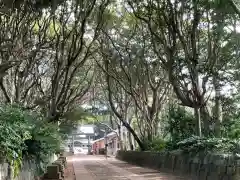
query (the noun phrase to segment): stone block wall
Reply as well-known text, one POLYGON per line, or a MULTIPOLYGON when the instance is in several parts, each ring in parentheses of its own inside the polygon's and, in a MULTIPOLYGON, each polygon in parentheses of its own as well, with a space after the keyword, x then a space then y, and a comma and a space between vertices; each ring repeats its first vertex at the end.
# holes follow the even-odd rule
POLYGON ((218 154, 218 155, 202 153, 195 154, 185 153, 181 151, 163 152, 149 152, 127 151, 118 151, 117 155, 116 157, 121 160, 134 164, 151 168, 158 169, 162 171, 174 173, 179 174, 187 175, 193 180, 240 180, 240 160, 237 156, 229 155, 218 154))
POLYGON ((67 165, 67 162, 66 157, 62 156, 60 156, 57 160, 47 166, 47 170, 43 177, 41 178, 44 180, 64 180, 64 170, 67 165))
MULTIPOLYGON (((37 164, 33 161, 30 161, 24 160, 22 166, 18 175, 14 180, 33 180, 35 177, 35 169, 37 168, 37 164)), ((8 173, 8 165, 9 164, 1 162, 3 163, 0 163, 0 180, 4 180, 7 179, 8 173)), ((53 155, 49 156, 49 161, 52 162, 56 160, 57 158, 57 156, 56 155, 53 155)), ((13 175, 14 174, 10 175, 13 176, 13 175)))

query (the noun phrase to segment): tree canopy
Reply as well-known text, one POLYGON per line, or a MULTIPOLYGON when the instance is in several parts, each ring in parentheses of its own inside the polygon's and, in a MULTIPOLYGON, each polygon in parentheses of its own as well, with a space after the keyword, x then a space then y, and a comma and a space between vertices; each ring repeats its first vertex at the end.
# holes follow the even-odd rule
MULTIPOLYGON (((8 128, 4 129, 4 133, 10 133, 14 127, 19 126, 14 133, 22 135, 20 143, 32 142, 42 144, 35 132, 43 134, 52 130, 47 128, 50 123, 52 128, 57 127, 53 134, 45 135, 50 137, 54 134, 60 138, 66 137, 82 118, 86 122, 93 123, 99 118, 112 130, 117 130, 120 141, 127 141, 131 148, 136 141, 141 150, 146 150, 155 146, 153 142, 160 143, 166 140, 171 142, 180 141, 193 135, 202 138, 227 138, 231 140, 239 138, 239 96, 240 20, 239 2, 232 0, 150 0, 121 0, 117 1, 103 0, 72 0, 34 1, 26 0, 10 1, 2 0, 0 4, 0 77, 1 102, 4 110, 0 118, 8 128), (38 119, 35 123, 29 122, 25 118, 25 114, 38 119), (28 134, 24 134, 24 129, 28 127, 28 134), (90 112, 91 118, 86 118, 90 112), (44 127, 42 132, 38 127, 44 127), (8 113, 12 114, 6 119, 8 113)), ((13 147, 0 142, 5 154, 8 148, 15 151, 13 147)), ((7 139, 12 143, 17 139, 7 139)), ((56 150, 56 147, 47 147, 56 150)))

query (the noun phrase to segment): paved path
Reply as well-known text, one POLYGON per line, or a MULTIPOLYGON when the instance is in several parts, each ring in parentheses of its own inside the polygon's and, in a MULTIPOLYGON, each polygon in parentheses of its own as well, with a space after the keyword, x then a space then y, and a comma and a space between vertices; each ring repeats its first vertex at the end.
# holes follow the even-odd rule
POLYGON ((113 158, 108 158, 107 160, 102 156, 96 156, 80 155, 76 155, 71 158, 72 162, 73 160, 74 169, 76 177, 76 180, 187 180, 186 178, 180 177, 150 169, 136 166, 117 160, 113 158))
POLYGON ((68 158, 67 159, 68 163, 67 161, 67 166, 64 173, 65 178, 63 179, 68 180, 75 180, 74 168, 73 165, 72 156, 71 156, 68 158))

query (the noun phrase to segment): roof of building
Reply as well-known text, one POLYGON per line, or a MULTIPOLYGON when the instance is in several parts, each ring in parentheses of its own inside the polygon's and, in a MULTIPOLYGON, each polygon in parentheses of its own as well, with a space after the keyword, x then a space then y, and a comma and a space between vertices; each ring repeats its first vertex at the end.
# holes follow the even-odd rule
MULTIPOLYGON (((115 129, 115 132, 110 132, 112 133, 107 134, 107 137, 116 137, 117 136, 116 131, 115 129)), ((93 143, 106 139, 104 137, 103 138, 97 139, 91 142, 93 143)))
POLYGON ((95 125, 80 125, 76 128, 78 129, 74 131, 73 134, 81 133, 82 134, 90 134, 94 135, 95 133, 95 125))
POLYGON ((79 127, 78 126, 78 131, 80 131, 84 133, 89 134, 91 133, 94 134, 94 125, 83 125, 79 127))

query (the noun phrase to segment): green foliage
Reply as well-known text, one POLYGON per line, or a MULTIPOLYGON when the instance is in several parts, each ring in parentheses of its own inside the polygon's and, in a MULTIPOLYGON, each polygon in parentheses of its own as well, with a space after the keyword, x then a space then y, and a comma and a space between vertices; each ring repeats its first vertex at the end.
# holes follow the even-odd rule
POLYGON ((73 130, 76 130, 79 123, 88 124, 95 124, 93 123, 97 120, 96 119, 91 113, 86 111, 83 109, 78 107, 78 108, 73 109, 72 111, 66 112, 63 114, 59 127, 59 131, 61 135, 62 139, 67 139, 69 134, 71 134, 73 130))
POLYGON ((62 135, 57 124, 46 121, 42 115, 37 113, 31 113, 28 120, 29 126, 30 127, 29 131, 31 135, 31 139, 28 139, 25 141, 26 149, 24 152, 24 157, 25 155, 28 159, 31 158, 37 162, 38 164, 36 171, 36 173, 40 174, 43 173, 48 163, 49 157, 53 154, 60 151, 60 144, 62 140, 62 135))
POLYGON ((185 139, 184 140, 179 142, 175 145, 174 149, 180 149, 188 153, 190 152, 195 153, 203 152, 218 153, 240 153, 240 146, 239 141, 232 140, 227 138, 207 138, 201 137, 201 138, 197 136, 192 136, 192 137, 185 139))
POLYGON ((45 166, 48 162, 49 156, 59 151, 61 141, 62 141, 60 132, 58 131, 58 124, 48 123, 41 114, 34 112, 27 111, 19 106, 13 105, 0 105, 0 155, 2 158, 6 157, 7 162, 11 164, 14 170, 14 177, 16 177, 21 167, 23 159, 33 160, 38 163, 38 169, 36 169, 39 173, 43 172, 45 166))
POLYGON ((225 119, 223 123, 222 124, 222 136, 225 137, 232 139, 239 139, 240 137, 240 114, 237 114, 230 119, 225 119))
POLYGON ((239 139, 240 137, 240 115, 239 108, 240 96, 237 94, 231 97, 227 98, 225 98, 222 100, 223 112, 223 121, 221 125, 221 130, 222 136, 227 138, 234 139, 239 139))
POLYGON ((152 141, 144 140, 143 139, 144 145, 146 148, 146 150, 151 151, 157 152, 165 150, 166 146, 166 141, 165 141, 162 139, 158 137, 155 137, 152 141))
POLYGON ((61 123, 59 126, 59 132, 61 135, 62 139, 66 140, 67 139, 69 134, 71 134, 72 131, 77 129, 77 123, 70 120, 66 120, 62 122, 61 123))
POLYGON ((83 108, 78 108, 80 107, 76 108, 71 111, 65 112, 62 118, 65 120, 67 120, 71 121, 76 124, 78 124, 80 122, 84 122, 93 121, 95 119, 90 112, 85 111, 83 108))
POLYGON ((195 121, 194 116, 181 107, 177 107, 171 106, 169 109, 169 111, 167 119, 167 124, 168 124, 165 130, 165 131, 170 133, 172 141, 177 142, 184 139, 189 137, 195 134, 195 121))
POLYGON ((5 157, 8 162, 12 162, 13 160, 14 170, 14 176, 16 176, 21 166, 22 156, 22 151, 25 149, 24 140, 31 138, 29 131, 27 131, 26 119, 26 115, 24 111, 20 108, 18 106, 2 105, 0 107, 0 156, 5 157))

